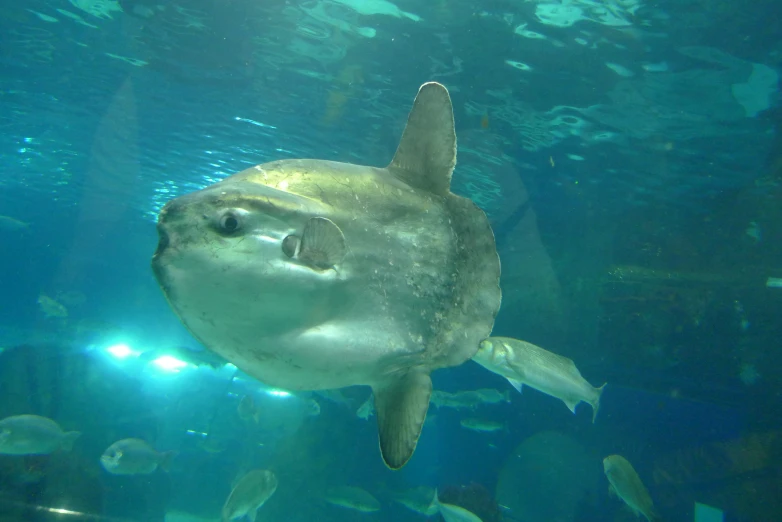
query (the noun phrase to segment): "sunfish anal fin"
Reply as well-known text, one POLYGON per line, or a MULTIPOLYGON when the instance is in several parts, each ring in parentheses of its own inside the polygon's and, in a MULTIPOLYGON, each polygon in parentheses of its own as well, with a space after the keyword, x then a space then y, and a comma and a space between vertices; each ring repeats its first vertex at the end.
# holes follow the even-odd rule
POLYGON ((328 219, 323 217, 315 217, 308 220, 302 235, 298 255, 299 259, 304 263, 317 269, 324 270, 332 268, 343 260, 347 251, 344 235, 338 226, 328 219))
POLYGON ((407 123, 393 160, 387 167, 388 171, 412 187, 427 191, 440 196, 449 194, 452 173, 456 163, 456 138, 451 99, 445 87, 437 82, 429 82, 421 86, 408 117, 407 123))
POLYGON ((418 368, 413 368, 390 377, 387 381, 372 386, 375 399, 375 407, 378 420, 379 441, 382 456, 387 466, 392 469, 399 469, 405 465, 415 450, 426 416, 432 390, 432 384, 428 371, 418 368))
POLYGON ((520 393, 522 393, 522 389, 523 383, 520 381, 515 379, 509 378, 507 378, 508 382, 520 393))

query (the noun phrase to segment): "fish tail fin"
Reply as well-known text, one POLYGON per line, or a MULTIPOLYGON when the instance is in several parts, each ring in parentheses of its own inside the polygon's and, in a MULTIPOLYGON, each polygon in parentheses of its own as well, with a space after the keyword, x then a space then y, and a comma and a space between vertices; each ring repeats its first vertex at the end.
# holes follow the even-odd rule
POLYGON ((63 451, 71 451, 76 440, 81 436, 81 432, 77 431, 70 431, 65 433, 62 439, 61 446, 60 446, 63 451))
POLYGON ((595 399, 591 403, 593 411, 592 422, 594 424, 597 416, 600 404, 600 400, 604 389, 607 383, 605 383, 597 389, 597 393, 595 399))
POLYGON ((160 456, 159 466, 163 471, 168 472, 171 466, 172 460, 177 456, 178 452, 174 450, 171 451, 163 452, 160 456))

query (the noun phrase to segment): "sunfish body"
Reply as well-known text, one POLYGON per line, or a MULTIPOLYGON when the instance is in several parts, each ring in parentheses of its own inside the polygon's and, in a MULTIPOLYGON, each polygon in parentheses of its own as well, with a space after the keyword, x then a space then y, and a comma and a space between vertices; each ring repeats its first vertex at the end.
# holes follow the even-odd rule
POLYGON ((519 392, 524 384, 544 393, 562 400, 574 414, 579 401, 589 402, 593 410, 593 423, 597 415, 601 395, 605 384, 597 389, 584 379, 572 360, 553 353, 527 342, 503 337, 492 337, 481 341, 480 347, 473 360, 489 370, 506 378, 519 392))
POLYGON ((19 415, 5 418, 0 421, 0 454, 13 455, 37 455, 48 454, 60 449, 68 451, 72 448, 74 442, 80 435, 79 431, 64 432, 56 422, 48 418, 35 415, 19 415))
POLYGON ((222 509, 221 522, 228 522, 246 516, 251 522, 255 522, 257 510, 275 493, 278 485, 278 480, 275 474, 268 470, 252 470, 244 475, 236 484, 226 501, 222 509))
POLYGON ((485 214, 473 202, 450 193, 450 179, 455 164, 456 142, 451 101, 446 89, 435 82, 421 86, 396 153, 386 169, 317 160, 285 160, 258 165, 199 191, 173 199, 162 210, 158 218, 159 246, 152 259, 153 271, 173 310, 198 341, 248 374, 271 386, 292 390, 317 390, 359 385, 371 385, 375 397, 381 453, 389 468, 400 469, 412 455, 426 416, 431 390, 430 371, 460 364, 474 355, 481 340, 489 335, 500 304, 499 265, 493 234, 485 214))
POLYGON ((603 460, 604 472, 610 484, 610 489, 638 516, 643 516, 650 522, 656 522, 660 520, 656 513, 652 499, 637 473, 629 462, 623 457, 619 455, 610 455, 603 460))

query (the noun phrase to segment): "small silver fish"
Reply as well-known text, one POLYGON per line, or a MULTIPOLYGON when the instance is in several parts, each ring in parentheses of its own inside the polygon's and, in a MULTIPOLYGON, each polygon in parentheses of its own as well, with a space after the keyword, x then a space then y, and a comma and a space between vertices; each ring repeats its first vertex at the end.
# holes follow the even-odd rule
POLYGON ((650 522, 656 522, 660 520, 655 511, 653 502, 646 488, 637 473, 629 462, 623 457, 619 455, 610 455, 603 460, 604 472, 610 484, 609 491, 617 496, 633 511, 636 516, 643 516, 650 522))
POLYGON ((480 518, 469 510, 457 505, 440 502, 436 491, 434 502, 443 518, 447 522, 482 522, 480 518))
POLYGON ((30 225, 29 223, 21 221, 10 216, 0 215, 0 230, 19 231, 26 230, 30 225))
POLYGON ((242 420, 246 422, 254 421, 255 424, 259 424, 260 414, 252 396, 248 395, 244 395, 237 406, 237 413, 242 420))
POLYGON ((381 507, 379 501, 371 494, 364 489, 353 486, 339 486, 328 489, 324 496, 324 500, 329 503, 338 506, 366 513, 378 511, 381 507))
POLYGON ((461 426, 468 429, 479 432, 494 432, 503 430, 506 426, 499 422, 475 418, 466 418, 460 420, 461 426))
POLYGON ((17 415, 0 420, 0 454, 13 455, 33 455, 48 454, 60 449, 70 451, 74 442, 82 433, 76 431, 64 432, 56 422, 48 418, 35 415, 17 415))
POLYGON ((520 392, 524 384, 563 401, 574 414, 579 402, 583 401, 591 404, 593 411, 592 421, 594 422, 599 409, 600 398, 605 385, 595 388, 583 378, 572 360, 553 353, 527 342, 503 337, 493 337, 483 340, 473 360, 487 369, 504 377, 520 392))
POLYGON ((409 509, 428 517, 436 514, 439 508, 436 502, 436 491, 432 488, 425 486, 421 486, 416 488, 407 490, 393 494, 394 500, 400 503, 409 509))
POLYGON ((257 511, 275 492, 278 486, 278 480, 275 474, 268 470, 261 470, 257 469, 246 473, 235 485, 222 508, 221 521, 226 522, 246 516, 252 522, 256 520, 257 511))
POLYGON ((169 469, 171 461, 176 455, 177 451, 158 452, 146 442, 140 439, 129 438, 117 441, 107 448, 100 458, 100 462, 107 472, 118 475, 151 474, 159 467, 165 471, 169 469))

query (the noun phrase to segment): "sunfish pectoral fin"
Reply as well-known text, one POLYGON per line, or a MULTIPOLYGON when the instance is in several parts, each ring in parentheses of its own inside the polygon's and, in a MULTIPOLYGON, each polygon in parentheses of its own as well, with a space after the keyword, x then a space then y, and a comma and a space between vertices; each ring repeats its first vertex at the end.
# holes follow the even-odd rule
POLYGON ((452 173, 456 163, 456 138, 451 100, 447 90, 442 84, 430 82, 421 86, 413 104, 407 123, 394 158, 387 168, 392 174, 410 186, 442 196, 449 193, 452 173))
POLYGON ((411 368, 390 376, 382 382, 372 386, 375 399, 375 407, 378 420, 379 440, 382 457, 387 466, 392 469, 399 469, 405 465, 415 450, 426 416, 432 390, 432 383, 428 371, 421 368, 411 368))
POLYGON ((257 509, 250 509, 246 514, 246 516, 250 522, 254 522, 256 521, 257 513, 257 509))
POLYGON ((345 238, 340 228, 332 221, 323 217, 315 217, 308 220, 303 231, 299 248, 297 255, 302 262, 314 268, 324 270, 332 268, 343 260, 347 252, 345 238))
POLYGON ((509 378, 507 378, 508 382, 520 393, 522 393, 522 389, 523 383, 520 381, 515 379, 509 378))
POLYGON ((603 385, 596 389, 597 392, 595 397, 590 403, 593 409, 592 422, 594 424, 597 416, 600 405, 601 396, 605 387, 607 383, 604 383, 603 385))

